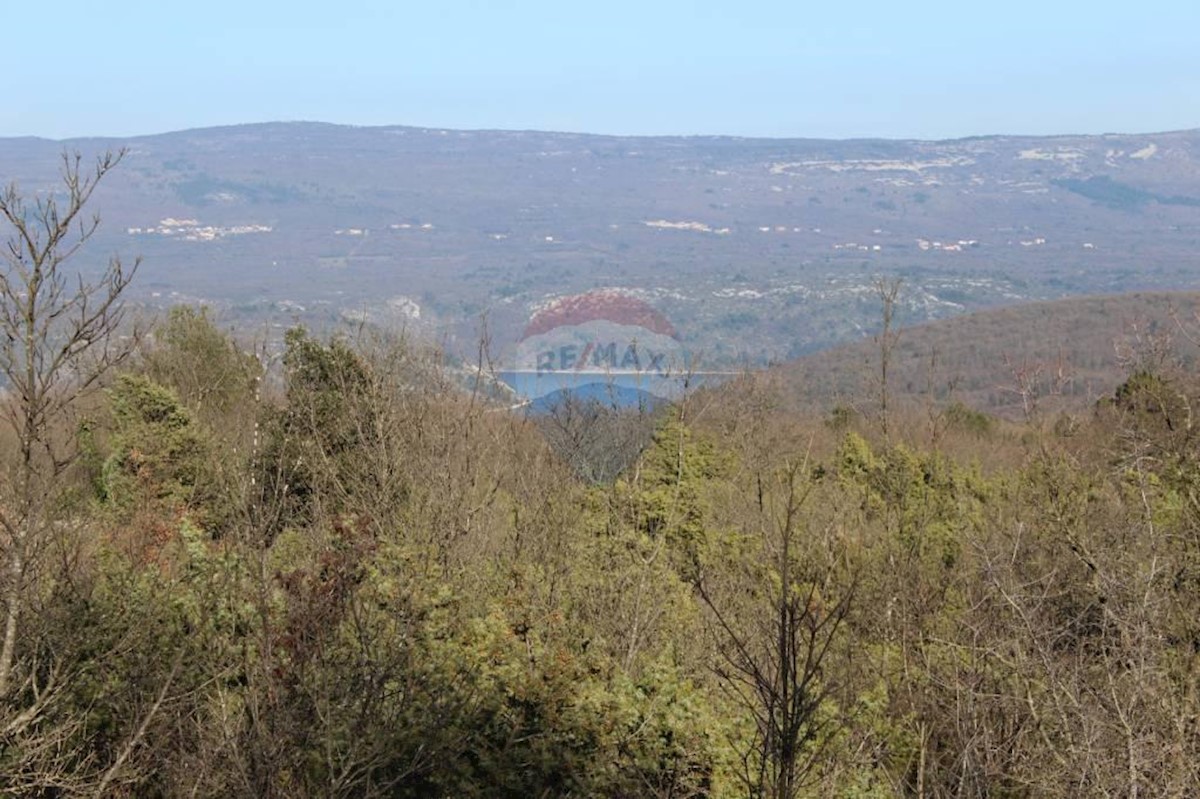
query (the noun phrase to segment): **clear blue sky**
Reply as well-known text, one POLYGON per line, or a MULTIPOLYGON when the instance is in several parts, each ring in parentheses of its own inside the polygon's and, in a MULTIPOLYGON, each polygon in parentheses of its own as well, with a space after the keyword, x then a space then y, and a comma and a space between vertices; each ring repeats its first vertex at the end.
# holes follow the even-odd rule
POLYGON ((358 124, 400 124, 461 128, 545 129, 628 134, 718 134, 839 137, 870 136, 935 138, 990 133, 1144 132, 1200 126, 1200 2, 1190 0, 1126 2, 1065 0, 912 0, 723 0, 640 0, 365 1, 143 0, 30 2, 9 0, 3 14, 3 45, 8 76, 0 105, 0 136, 130 135, 228 123, 299 119, 358 124))

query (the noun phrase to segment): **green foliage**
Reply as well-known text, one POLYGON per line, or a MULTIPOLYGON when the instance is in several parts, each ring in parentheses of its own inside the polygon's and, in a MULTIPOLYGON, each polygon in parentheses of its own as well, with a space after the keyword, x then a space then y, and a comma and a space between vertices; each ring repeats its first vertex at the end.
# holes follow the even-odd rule
POLYGON ((311 520, 318 491, 326 501, 336 504, 336 499, 361 478, 368 480, 361 449, 371 444, 369 438, 376 430, 375 419, 381 410, 374 395, 369 365, 340 338, 323 345, 299 327, 288 331, 285 338, 284 375, 286 382, 286 405, 280 409, 267 409, 263 423, 264 441, 260 463, 256 464, 265 501, 269 497, 279 504, 275 530, 291 523, 303 524, 311 520))
POLYGON ((1120 183, 1106 176, 1094 176, 1083 180, 1077 179, 1055 179, 1052 183, 1071 192, 1113 209, 1131 211, 1138 209, 1155 199, 1155 195, 1135 187, 1120 183))
POLYGON ((532 617, 526 608, 493 604, 477 616, 447 583, 413 579, 411 554, 398 544, 381 545, 360 525, 338 524, 316 548, 290 535, 276 539, 278 603, 274 603, 273 727, 283 736, 288 766, 264 777, 263 787, 315 796, 344 779, 346 768, 362 772, 364 782, 397 797, 588 796, 710 796, 717 756, 710 732, 717 723, 697 688, 670 666, 658 665, 630 679, 595 647, 578 647, 560 619, 532 617))
POLYGON ((660 427, 643 456, 637 486, 636 527, 652 537, 664 536, 676 549, 691 551, 702 544, 705 534, 706 485, 721 474, 724 463, 711 442, 674 419, 668 419, 660 427))
POLYGON ((219 194, 233 194, 244 198, 252 204, 277 204, 304 198, 304 192, 297 187, 279 183, 261 181, 252 183, 234 181, 216 178, 204 173, 196 173, 173 184, 173 188, 180 200, 187 204, 195 206, 203 206, 211 204, 219 194))
POLYGON ((896 445, 881 454, 875 454, 861 436, 851 433, 846 436, 838 453, 838 472, 844 483, 860 492, 864 509, 871 515, 882 517, 904 547, 921 557, 932 557, 947 568, 953 566, 961 550, 963 533, 981 523, 980 509, 989 491, 978 473, 952 464, 946 457, 935 453, 917 453, 903 445, 896 445))
POLYGON ((1114 180, 1105 174, 1082 179, 1057 179, 1052 181, 1053 184, 1091 200, 1096 203, 1117 210, 1136 211, 1153 202, 1165 205, 1200 206, 1200 199, 1182 195, 1166 195, 1146 191, 1114 180))
POLYGON ((171 390, 143 376, 123 373, 108 394, 115 427, 110 444, 111 453, 104 463, 102 474, 103 499, 118 509, 129 511, 140 503, 153 502, 164 508, 184 509, 196 505, 203 497, 207 448, 206 441, 189 413, 171 390))
POLYGON ((464 399, 403 350, 377 351, 292 330, 286 338, 283 396, 249 408, 257 369, 198 311, 176 312, 137 373, 118 375, 75 432, 84 476, 97 479, 99 499, 67 504, 24 595, 28 615, 17 644, 15 689, 0 701, 0 793, 25 797, 65 794, 331 797, 577 797, 894 796, 1031 796, 1195 794, 1200 634, 1200 465, 1189 412, 1200 392, 1185 373, 1139 372, 1063 437, 1005 424, 952 404, 933 451, 899 423, 889 443, 868 440, 848 416, 797 418, 758 387, 666 412, 639 457, 612 482, 589 483, 554 456, 536 426, 464 399), (210 357, 239 373, 210 392, 188 375, 210 357), (249 457, 242 434, 261 410, 262 448, 249 457))
POLYGON ((945 410, 945 415, 949 428, 969 433, 982 438, 993 432, 995 425, 993 418, 982 412, 971 408, 961 402, 957 401, 950 404, 945 410))
POLYGON ((670 668, 651 669, 636 680, 611 675, 611 668, 601 660, 548 644, 533 633, 515 630, 505 616, 495 612, 473 623, 464 639, 453 644, 456 659, 465 659, 469 677, 460 688, 480 697, 463 720, 473 728, 473 748, 454 758, 433 778, 441 795, 518 797, 552 795, 609 796, 655 795, 710 796, 714 758, 709 732, 714 722, 702 697, 670 668))
POLYGON ((145 356, 145 372, 156 382, 174 389, 183 404, 203 421, 216 428, 227 425, 229 418, 252 404, 256 380, 261 376, 261 367, 257 359, 242 350, 215 326, 207 307, 181 306, 172 307, 167 317, 154 331, 153 346, 145 356))
POLYGON ((828 427, 833 430, 839 432, 844 432, 852 425, 858 414, 850 407, 843 405, 837 405, 830 412, 828 417, 825 422, 828 427))
POLYGON ((216 687, 236 684, 244 674, 243 647, 255 624, 243 565, 236 557, 212 548, 206 535, 186 522, 173 527, 157 567, 148 568, 112 540, 99 543, 92 568, 57 586, 44 600, 49 612, 32 632, 36 658, 53 678, 50 693, 28 697, 41 711, 34 729, 7 735, 0 751, 0 790, 7 795, 48 795, 12 787, 70 774, 70 784, 93 785, 102 773, 124 756, 121 785, 139 785, 142 795, 170 794, 179 761, 195 744, 199 729, 218 722, 200 705, 181 703, 180 698, 201 698, 216 687), (44 749, 47 734, 55 741, 59 753, 49 759, 44 749), (155 715, 145 712, 161 695, 163 703, 155 715), (174 758, 163 758, 165 748, 175 752, 174 758))

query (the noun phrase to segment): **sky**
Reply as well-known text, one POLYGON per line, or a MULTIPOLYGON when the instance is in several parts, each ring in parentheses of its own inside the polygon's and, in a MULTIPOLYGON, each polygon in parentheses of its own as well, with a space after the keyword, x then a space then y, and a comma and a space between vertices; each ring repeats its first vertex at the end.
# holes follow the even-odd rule
POLYGON ((61 0, 48 4, 5 0, 2 46, 9 68, 0 109, 0 136, 129 136, 216 125, 285 120, 476 129, 532 129, 617 134, 685 134, 796 137, 953 138, 967 135, 1150 132, 1200 127, 1200 1, 1180 0, 1129 2, 1062 0, 819 0, 640 0, 489 0, 342 0, 154 2, 61 0))

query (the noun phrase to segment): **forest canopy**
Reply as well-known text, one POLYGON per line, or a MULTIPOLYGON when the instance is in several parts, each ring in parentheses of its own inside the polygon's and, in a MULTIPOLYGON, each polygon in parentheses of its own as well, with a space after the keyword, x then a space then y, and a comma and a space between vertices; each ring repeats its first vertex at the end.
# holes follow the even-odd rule
MULTIPOLYGON (((114 263, 84 301, 58 268, 65 262, 31 236, 5 267, 4 313, 18 334, 5 345, 0 518, 5 635, 0 660, 0 792, 11 796, 480 797, 690 797, 1195 795, 1200 654, 1200 466, 1193 413, 1200 385, 1159 339, 1130 359, 1128 378, 1116 392, 1078 413, 1000 421, 941 394, 916 404, 888 404, 886 366, 878 394, 828 414, 796 410, 771 374, 754 374, 652 410, 571 407, 548 419, 505 410, 423 344, 372 329, 333 337, 289 330, 279 358, 223 329, 211 311, 181 305, 135 337, 119 312, 129 273, 114 263)), ((89 177, 68 160, 68 204, 41 221, 61 220, 111 164, 89 177)))

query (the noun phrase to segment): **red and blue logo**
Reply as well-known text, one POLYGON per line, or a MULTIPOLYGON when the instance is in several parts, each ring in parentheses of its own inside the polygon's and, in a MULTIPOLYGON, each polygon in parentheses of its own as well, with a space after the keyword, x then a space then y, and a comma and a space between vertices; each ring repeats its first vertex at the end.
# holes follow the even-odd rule
POLYGON ((640 298, 621 290, 600 290, 558 298, 538 309, 531 317, 516 348, 514 368, 500 375, 522 400, 531 402, 553 395, 571 393, 624 405, 647 401, 676 399, 686 386, 689 366, 687 355, 675 328, 658 310, 640 298))

